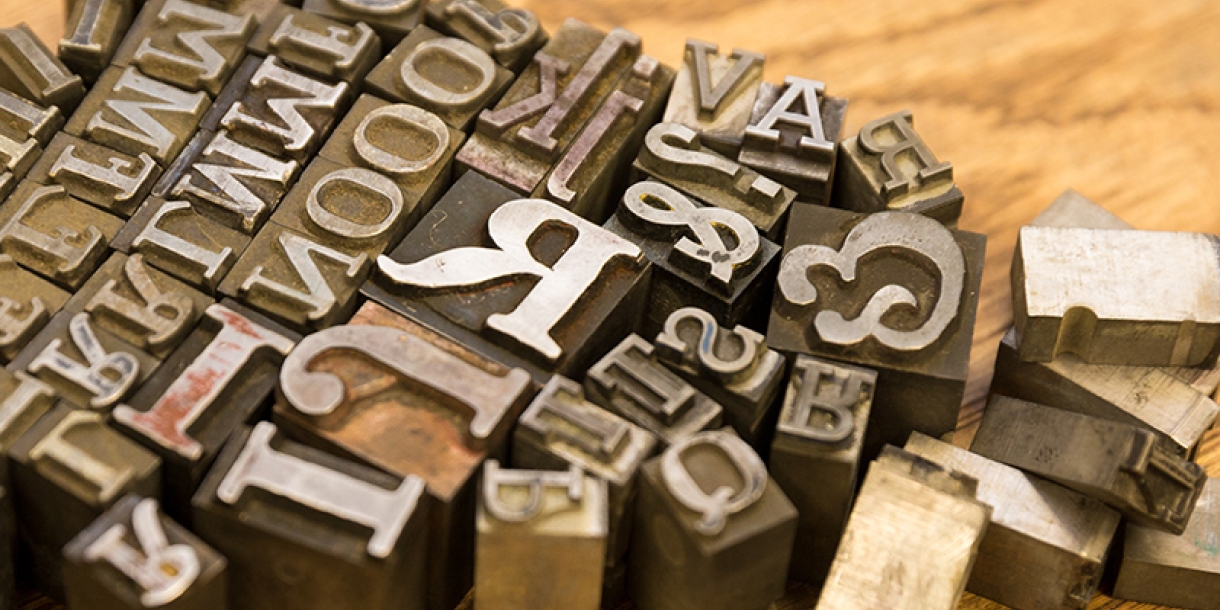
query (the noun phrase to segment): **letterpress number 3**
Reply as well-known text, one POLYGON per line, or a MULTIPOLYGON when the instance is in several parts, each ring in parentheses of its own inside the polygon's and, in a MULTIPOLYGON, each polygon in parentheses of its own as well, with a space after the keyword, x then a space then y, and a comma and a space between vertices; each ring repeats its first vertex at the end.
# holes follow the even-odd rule
POLYGON ((822 310, 815 316, 814 327, 823 341, 840 345, 855 345, 871 336, 885 346, 902 351, 917 351, 928 347, 938 339, 956 316, 964 287, 965 263, 961 249, 951 232, 938 222, 921 215, 902 212, 882 212, 870 216, 852 229, 839 250, 820 245, 803 245, 795 248, 783 258, 778 278, 779 288, 785 299, 796 305, 814 305, 820 296, 806 274, 810 269, 821 266, 831 267, 847 282, 854 282, 859 261, 871 253, 888 251, 912 260, 929 261, 938 275, 939 290, 931 312, 920 327, 909 331, 897 330, 883 324, 882 317, 893 307, 900 304, 918 308, 917 299, 910 289, 896 284, 887 284, 872 295, 860 315, 850 320, 838 311, 822 310))

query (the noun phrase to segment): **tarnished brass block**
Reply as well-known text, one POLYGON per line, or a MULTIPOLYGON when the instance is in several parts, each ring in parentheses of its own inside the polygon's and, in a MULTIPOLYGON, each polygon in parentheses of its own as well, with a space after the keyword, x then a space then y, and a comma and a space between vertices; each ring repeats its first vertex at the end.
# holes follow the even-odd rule
POLYGON ((361 22, 349 25, 288 5, 277 5, 253 36, 248 46, 251 53, 261 56, 275 55, 288 66, 312 76, 333 81, 344 81, 353 86, 360 85, 368 72, 383 54, 381 40, 367 23, 361 22))
POLYGON ((463 38, 488 53, 502 65, 517 73, 521 72, 539 48, 547 42, 548 36, 536 15, 527 9, 510 7, 500 0, 433 0, 427 3, 426 14, 428 25, 446 34, 463 38))
POLYGON ((69 293, 57 287, 50 282, 24 269, 10 255, 0 254, 0 286, 4 286, 4 294, 0 298, 0 364, 8 364, 24 346, 64 305, 70 297, 69 293))
POLYGON ((148 153, 130 155, 63 132, 55 135, 38 161, 30 170, 29 179, 44 185, 62 185, 69 195, 126 219, 130 217, 151 191, 162 170, 148 153))
POLYGON ((71 197, 62 186, 43 186, 26 179, 0 209, 0 255, 7 255, 23 267, 50 280, 60 287, 73 291, 80 287, 106 257, 109 242, 124 225, 122 220, 71 197))
POLYGON ((729 56, 718 54, 718 45, 689 38, 685 47, 684 62, 678 73, 666 107, 663 122, 683 125, 699 133, 704 144, 724 155, 736 158, 758 97, 766 55, 736 48, 729 56))

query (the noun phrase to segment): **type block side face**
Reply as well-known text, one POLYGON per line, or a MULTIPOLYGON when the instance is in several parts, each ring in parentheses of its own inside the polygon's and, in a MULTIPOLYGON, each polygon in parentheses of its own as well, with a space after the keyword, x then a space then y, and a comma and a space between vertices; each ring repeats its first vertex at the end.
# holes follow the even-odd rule
POLYGON ((821 610, 844 610, 865 607, 923 610, 956 608, 987 526, 991 509, 974 498, 970 482, 961 480, 959 475, 900 451, 892 450, 871 466, 855 505, 817 608, 821 610))
POLYGON ((1013 265, 1014 318, 1021 357, 1026 360, 1046 361, 1063 352, 1073 353, 1090 363, 1162 366, 1213 366, 1220 351, 1220 315, 1201 305, 1220 300, 1220 265, 1217 258, 1218 238, 1206 234, 1048 227, 1026 227, 1021 230, 1013 265), (1171 270, 1164 268, 1165 255, 1175 261, 1171 270), (1091 262, 1086 267, 1076 263, 1087 258, 1091 262))
POLYGON ((1050 479, 1106 503, 1134 522, 1179 534, 1187 524, 1206 479, 1203 469, 1178 454, 1173 444, 1151 432, 1131 426, 1001 396, 994 396, 989 403, 971 449, 981 455, 1050 479))

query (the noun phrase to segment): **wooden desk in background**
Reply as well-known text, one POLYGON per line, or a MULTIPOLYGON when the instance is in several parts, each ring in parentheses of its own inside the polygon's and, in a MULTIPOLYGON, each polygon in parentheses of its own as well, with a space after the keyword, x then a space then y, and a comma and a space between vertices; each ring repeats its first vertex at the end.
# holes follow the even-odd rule
MULTIPOLYGON (((1018 229, 1070 186, 1142 229, 1220 232, 1220 2, 1205 0, 947 0, 933 3, 881 0, 507 0, 535 11, 551 32, 569 15, 601 27, 622 26, 642 36, 646 52, 673 66, 680 65, 686 37, 767 53, 766 80, 779 83, 788 73, 825 81, 828 93, 851 99, 845 134, 854 134, 866 121, 903 108, 912 109, 919 131, 939 158, 953 163, 956 181, 967 197, 960 228, 988 234, 989 241, 965 407, 961 413, 956 444, 966 446, 978 424, 1000 336, 1011 324, 1008 272, 1018 229)), ((1 0, 4 26, 26 21, 53 49, 63 30, 62 0, 1 0)), ((1220 476, 1220 433, 1214 432, 1202 444, 1199 460, 1212 476, 1220 476)), ((776 610, 811 609, 816 600, 807 588, 796 588, 776 610)), ((1117 602, 1099 595, 1089 609, 1151 610, 1152 605, 1117 602)), ((990 610, 1004 607, 966 593, 961 609, 990 610)), ((56 606, 31 599, 24 609, 48 609, 56 606)))

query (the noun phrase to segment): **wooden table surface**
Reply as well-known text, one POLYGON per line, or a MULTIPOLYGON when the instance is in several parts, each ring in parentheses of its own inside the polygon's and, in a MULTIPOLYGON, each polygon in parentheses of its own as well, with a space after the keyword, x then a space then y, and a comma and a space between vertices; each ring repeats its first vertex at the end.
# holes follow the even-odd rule
MULTIPOLYGON (((765 78, 779 83, 787 73, 823 80, 829 94, 850 98, 846 134, 855 133, 867 120, 908 107, 920 132, 938 158, 953 162, 955 179, 967 198, 960 228, 987 234, 989 239, 966 403, 959 422, 958 444, 967 445, 980 417, 999 339, 1011 322, 1008 271, 1018 230, 1066 188, 1074 188, 1142 229, 1220 232, 1220 35, 1220 3, 1213 0, 946 0, 935 2, 866 0, 508 0, 537 12, 551 32, 569 15, 601 27, 622 26, 642 36, 644 51, 673 66, 680 64, 686 37, 767 53, 765 78)), ((62 34, 63 8, 58 0, 3 0, 5 25, 25 21, 52 47, 62 34)), ((1220 434, 1210 435, 1199 457, 1211 476, 1220 476, 1220 434)), ((812 609, 814 601, 808 588, 797 588, 778 606, 780 610, 812 609)), ((1090 608, 1146 610, 1154 606, 1118 602, 1099 595, 1090 608)), ((966 594, 960 608, 995 609, 1003 606, 966 594)), ((47 608, 31 597, 29 608, 47 608)))

